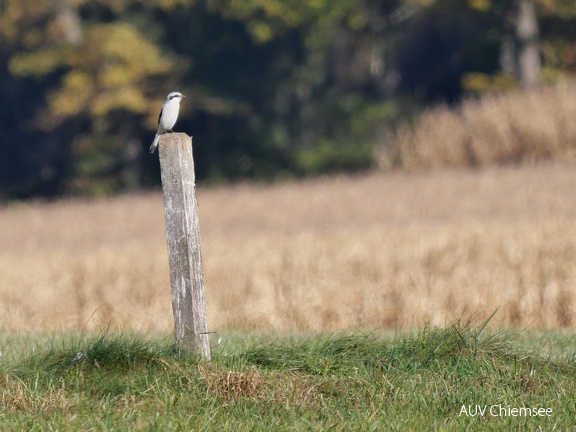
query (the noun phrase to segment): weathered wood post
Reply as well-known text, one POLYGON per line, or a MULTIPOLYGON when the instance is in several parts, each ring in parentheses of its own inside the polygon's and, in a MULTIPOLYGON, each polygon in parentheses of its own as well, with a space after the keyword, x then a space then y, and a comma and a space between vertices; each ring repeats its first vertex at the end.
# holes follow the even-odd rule
POLYGON ((192 138, 182 133, 173 133, 160 136, 159 153, 169 260, 171 289, 176 341, 179 348, 198 354, 206 359, 210 359, 210 350, 206 311, 198 211, 198 206, 196 198, 194 164, 192 150, 192 138))

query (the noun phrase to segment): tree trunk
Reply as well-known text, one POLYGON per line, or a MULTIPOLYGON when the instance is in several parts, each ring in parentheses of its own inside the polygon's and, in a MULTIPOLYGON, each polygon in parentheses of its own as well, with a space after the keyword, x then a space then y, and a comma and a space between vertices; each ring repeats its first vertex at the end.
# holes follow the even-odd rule
POLYGON ((514 36, 511 34, 507 34, 503 36, 500 47, 500 68, 502 73, 509 76, 514 77, 517 75, 516 54, 516 46, 514 36))
POLYGON ((77 46, 83 41, 83 35, 80 16, 77 8, 68 0, 65 0, 60 3, 58 12, 56 18, 57 22, 56 24, 61 33, 61 36, 66 42, 77 46))
POLYGON ((529 89, 533 88, 537 85, 541 66, 538 45, 538 24, 535 11, 534 0, 519 0, 516 19, 516 34, 518 54, 518 71, 521 84, 524 89, 529 89))
POLYGON ((123 140, 122 159, 122 181, 125 191, 131 192, 135 192, 140 190, 142 186, 141 183, 141 167, 142 147, 141 142, 134 138, 127 138, 123 140))

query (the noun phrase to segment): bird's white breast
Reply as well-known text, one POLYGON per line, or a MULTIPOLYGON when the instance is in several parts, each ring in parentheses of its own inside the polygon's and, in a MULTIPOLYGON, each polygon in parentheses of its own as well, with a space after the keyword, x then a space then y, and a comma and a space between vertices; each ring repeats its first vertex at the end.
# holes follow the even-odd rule
POLYGON ((174 102, 170 101, 165 104, 162 111, 162 115, 160 121, 163 128, 167 130, 171 130, 175 124, 177 120, 179 111, 179 102, 174 101, 174 102))

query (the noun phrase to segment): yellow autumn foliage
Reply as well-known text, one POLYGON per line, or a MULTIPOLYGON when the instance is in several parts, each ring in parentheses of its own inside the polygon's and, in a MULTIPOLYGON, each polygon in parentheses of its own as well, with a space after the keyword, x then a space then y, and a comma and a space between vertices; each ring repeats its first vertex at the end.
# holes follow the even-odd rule
POLYGON ((49 109, 44 120, 51 124, 60 122, 83 111, 94 117, 104 117, 114 110, 121 109, 137 113, 145 112, 150 109, 145 82, 149 76, 165 74, 172 68, 173 60, 161 53, 160 49, 129 24, 118 22, 118 23, 94 25, 86 30, 82 43, 77 46, 66 45, 51 49, 40 49, 31 52, 15 55, 10 62, 11 71, 15 74, 41 76, 59 69, 67 70, 64 75, 60 86, 48 95, 49 109))

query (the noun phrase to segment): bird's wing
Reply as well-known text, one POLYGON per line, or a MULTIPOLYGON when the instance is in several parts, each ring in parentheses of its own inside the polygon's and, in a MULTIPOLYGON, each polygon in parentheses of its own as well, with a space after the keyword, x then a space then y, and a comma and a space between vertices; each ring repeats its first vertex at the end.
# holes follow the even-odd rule
POLYGON ((160 111, 158 119, 158 124, 159 126, 160 122, 162 115, 164 107, 164 105, 163 105, 160 111))

